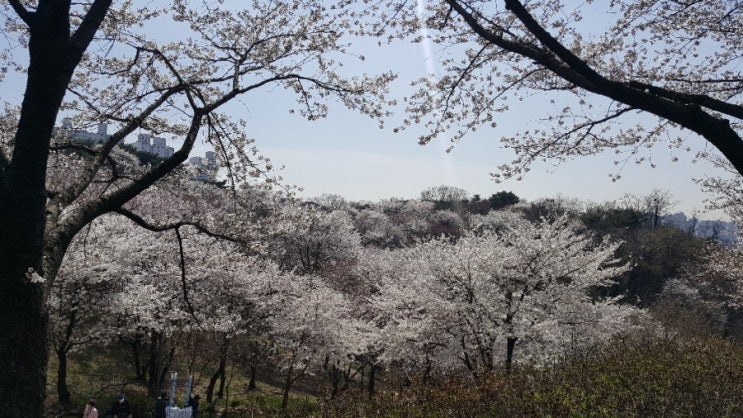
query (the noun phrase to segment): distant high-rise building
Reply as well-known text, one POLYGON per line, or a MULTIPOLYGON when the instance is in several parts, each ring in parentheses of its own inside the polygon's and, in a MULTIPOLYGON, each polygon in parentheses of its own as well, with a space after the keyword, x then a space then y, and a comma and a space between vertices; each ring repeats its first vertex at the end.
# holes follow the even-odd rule
POLYGON ((137 140, 130 145, 139 152, 144 152, 156 155, 162 158, 170 158, 174 153, 174 148, 167 146, 165 138, 155 137, 149 134, 139 134, 137 140))
POLYGON ((189 162, 195 170, 195 174, 192 178, 193 180, 202 181, 215 181, 218 170, 217 162, 215 153, 212 151, 207 151, 204 157, 193 157, 189 159, 189 162))
POLYGON ((90 132, 86 130, 76 129, 72 126, 72 122, 70 118, 64 118, 62 122, 62 126, 53 130, 53 136, 59 140, 69 140, 69 141, 94 145, 104 143, 110 136, 107 132, 108 123, 102 122, 97 125, 97 132, 90 132))
MULTIPOLYGON (((54 127, 53 135, 57 140, 68 141, 92 145, 103 143, 111 137, 107 132, 108 128, 108 124, 104 122, 98 123, 96 132, 90 132, 86 130, 78 129, 74 129, 71 118, 64 118, 60 127, 54 127)), ((155 155, 161 158, 168 158, 174 155, 175 151, 173 147, 168 146, 165 138, 158 137, 154 137, 150 134, 144 133, 138 135, 137 140, 129 144, 135 151, 155 155)), ((218 170, 218 166, 215 152, 211 151, 207 151, 204 157, 192 157, 189 161, 196 174, 191 179, 201 181, 215 181, 218 170)))

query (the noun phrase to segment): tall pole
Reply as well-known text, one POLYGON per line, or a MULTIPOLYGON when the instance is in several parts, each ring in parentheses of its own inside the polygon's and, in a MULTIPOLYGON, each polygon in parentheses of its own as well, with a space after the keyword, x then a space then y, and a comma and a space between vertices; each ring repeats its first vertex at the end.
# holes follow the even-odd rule
POLYGON ((186 387, 185 397, 184 406, 186 407, 190 406, 190 400, 192 385, 193 376, 189 375, 187 380, 186 387))
POLYGON ((173 407, 174 405, 175 394, 177 377, 177 372, 172 372, 171 375, 171 383, 169 401, 169 407, 173 407))

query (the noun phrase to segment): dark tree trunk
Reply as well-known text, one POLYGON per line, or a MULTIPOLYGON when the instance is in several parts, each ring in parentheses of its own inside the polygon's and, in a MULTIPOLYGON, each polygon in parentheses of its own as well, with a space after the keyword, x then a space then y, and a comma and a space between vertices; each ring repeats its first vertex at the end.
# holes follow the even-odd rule
POLYGON ((363 365, 360 369, 359 371, 360 373, 359 388, 364 388, 365 374, 366 368, 365 366, 367 365, 363 365))
POLYGON ((57 389, 58 399, 61 404, 66 406, 71 403, 71 395, 68 388, 66 380, 67 374, 67 355, 72 346, 71 342, 74 330, 77 325, 77 314, 78 304, 74 303, 70 305, 70 312, 66 315, 68 322, 64 334, 60 335, 58 339, 52 338, 54 349, 58 360, 57 381, 57 389))
POLYGON ((64 241, 46 242, 45 233, 47 195, 45 185, 51 133, 63 98, 73 72, 110 6, 110 0, 98 0, 90 7, 85 26, 75 33, 74 40, 70 35, 70 1, 35 1, 36 8, 30 11, 17 4, 16 12, 28 27, 29 62, 26 85, 10 163, 6 166, 0 165, 0 319, 0 391, 1 413, 4 418, 27 418, 42 417, 46 390, 46 375, 48 360, 48 313, 45 297, 45 286, 52 283, 66 246, 64 241), (31 269, 45 279, 46 283, 33 283, 27 273, 31 269), (53 267, 44 272, 44 264, 53 267))
POLYGON ((220 399, 224 398, 225 394, 226 384, 226 367, 223 366, 223 368, 219 381, 219 388, 216 394, 218 399, 220 399))
POLYGON ((214 390, 218 379, 223 383, 225 378, 226 364, 226 357, 221 356, 220 361, 218 368, 215 372, 211 377, 207 389, 207 403, 211 403, 214 399, 214 390))
POLYGON ((148 361, 148 376, 147 380, 148 394, 155 397, 160 394, 166 379, 167 374, 175 352, 173 348, 167 351, 167 337, 163 334, 157 333, 153 333, 151 337, 150 348, 150 353, 148 361))
POLYGON ((57 360, 58 360, 57 381, 57 389, 59 402, 63 405, 68 406, 71 402, 71 395, 68 388, 66 380, 67 374, 67 355, 66 351, 62 349, 63 350, 56 350, 57 360))
POLYGON ((330 357, 326 356, 323 367, 331 385, 330 399, 335 399, 339 391, 340 382, 341 376, 341 372, 338 368, 336 364, 330 364, 330 357))
MULTIPOLYGON (((46 373, 48 361, 47 332, 48 317, 43 283, 32 283, 27 273, 31 270, 43 276, 42 261, 44 237, 46 195, 45 182, 49 142, 56 117, 68 80, 59 70, 65 63, 69 26, 65 20, 50 19, 44 27, 37 25, 32 29, 29 42, 30 60, 27 83, 14 145, 12 162, 8 168, 0 198, 0 323, 0 399, 3 403, 2 416, 12 418, 42 417, 46 391, 46 373)), ((43 8, 44 13, 56 13, 52 6, 43 8)))
POLYGON ((370 364, 370 368, 368 380, 367 390, 370 397, 374 396, 375 392, 375 388, 376 374, 377 366, 374 364, 370 364))
POLYGON ((127 341, 127 343, 131 349, 132 359, 135 375, 136 380, 141 383, 146 384, 147 368, 142 365, 142 344, 138 341, 127 341))
POLYGON ((256 383, 257 371, 257 367, 254 363, 250 366, 249 377, 250 375, 249 382, 247 388, 250 391, 254 390, 257 388, 256 383))
POLYGON ((7 262, 8 258, 2 257, 0 261, 3 285, 0 291, 0 343, 0 399, 3 403, 1 414, 5 418, 43 417, 43 406, 46 392, 47 348, 47 314, 43 308, 44 300, 40 286, 23 283, 25 276, 21 271, 14 274, 7 272, 15 267, 20 270, 22 262, 7 262))
POLYGON ((507 339, 506 362, 505 361, 506 372, 510 374, 512 363, 513 355, 515 344, 518 339, 519 338, 512 337, 508 337, 507 339))
POLYGON ((341 372, 336 365, 333 365, 328 372, 331 383, 331 391, 330 398, 334 400, 337 396, 339 391, 341 376, 341 372))
POLYGON ((286 409, 288 405, 289 394, 293 381, 293 377, 292 375, 293 371, 293 367, 289 367, 286 377, 283 389, 283 394, 281 406, 281 409, 286 409))

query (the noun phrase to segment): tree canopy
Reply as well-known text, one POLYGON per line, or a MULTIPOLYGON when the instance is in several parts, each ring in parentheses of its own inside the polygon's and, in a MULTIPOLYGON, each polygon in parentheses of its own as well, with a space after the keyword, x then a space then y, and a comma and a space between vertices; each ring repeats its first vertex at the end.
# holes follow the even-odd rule
POLYGON ((286 107, 311 120, 326 115, 328 99, 378 119, 385 115, 382 98, 392 74, 346 76, 338 72, 339 60, 362 58, 349 50, 347 29, 354 23, 354 12, 345 2, 329 7, 324 4, 295 0, 266 2, 258 0, 237 6, 222 3, 211 5, 182 1, 139 4, 106 0, 88 2, 11 0, 2 6, 6 47, 0 56, 4 77, 18 77, 26 85, 22 103, 6 103, 0 147, 0 322, 0 348, 0 399, 13 399, 3 413, 10 417, 41 416, 45 390, 47 327, 46 294, 75 235, 96 218, 114 212, 147 223, 126 206, 146 190, 176 172, 199 140, 211 144, 233 187, 258 176, 271 181, 266 173, 272 165, 256 152, 242 122, 223 113, 226 104, 255 90, 273 86, 294 92, 298 103, 286 107), (135 167, 116 148, 134 131, 177 138, 179 145, 171 156, 144 167, 135 167), (114 130, 100 145, 81 145, 53 135, 55 124, 60 116, 70 116, 73 127, 82 128, 102 122, 112 123, 114 130), (64 181, 54 176, 53 165, 65 171, 64 181), (26 341, 22 349, 16 341, 26 341))
POLYGON ((741 57, 737 52, 740 43, 743 11, 738 3, 721 0, 682 2, 671 0, 585 2, 578 5, 560 1, 521 1, 447 0, 427 2, 424 9, 413 0, 387 0, 374 23, 379 30, 389 30, 393 36, 422 41, 427 37, 436 46, 441 67, 439 74, 419 80, 417 91, 407 101, 408 117, 403 128, 420 122, 427 127, 419 142, 426 143, 439 136, 457 141, 476 129, 496 127, 503 114, 523 103, 550 102, 550 109, 534 126, 500 139, 503 145, 514 150, 518 158, 500 167, 496 178, 522 176, 532 163, 544 159, 559 160, 609 151, 626 154, 618 159, 646 160, 643 150, 661 142, 679 150, 693 149, 689 131, 703 138, 733 164, 738 173, 743 173, 743 142, 740 131, 743 108, 739 99, 743 86, 739 71, 741 57))

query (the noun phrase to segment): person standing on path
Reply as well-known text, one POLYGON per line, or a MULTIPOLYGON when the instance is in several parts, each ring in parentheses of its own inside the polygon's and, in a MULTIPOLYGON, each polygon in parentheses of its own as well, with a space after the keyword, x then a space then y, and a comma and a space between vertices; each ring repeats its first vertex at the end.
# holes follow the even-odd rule
POLYGON ((132 418, 131 410, 130 406, 128 402, 125 398, 123 394, 119 394, 116 401, 112 405, 110 413, 113 418, 132 418))
POLYGON ((192 409, 192 418, 196 418, 197 416, 200 398, 199 394, 194 396, 194 397, 190 398, 189 403, 189 405, 192 409))
POLYGON ((96 403, 94 399, 90 399, 87 403, 84 411, 83 418, 99 418, 99 414, 97 409, 95 408, 96 403))
POLYGON ((155 404, 154 413, 154 418, 166 418, 166 408, 168 404, 169 397, 167 392, 163 391, 160 396, 157 400, 155 404))

